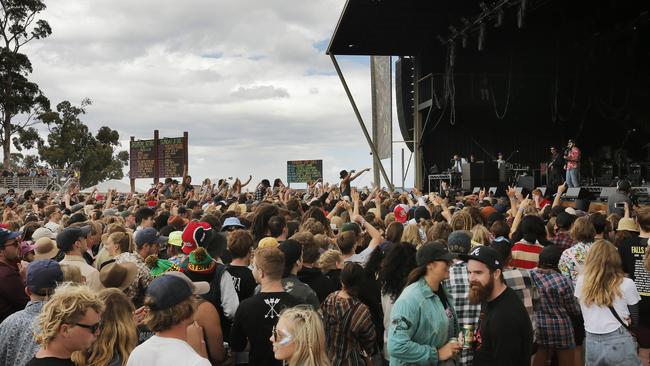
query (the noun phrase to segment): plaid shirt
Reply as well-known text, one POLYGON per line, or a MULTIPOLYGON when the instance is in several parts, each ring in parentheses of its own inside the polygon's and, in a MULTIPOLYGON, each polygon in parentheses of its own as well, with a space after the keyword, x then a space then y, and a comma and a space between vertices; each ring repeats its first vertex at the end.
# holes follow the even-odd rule
POLYGON ((503 269, 503 275, 507 286, 514 290, 517 295, 523 303, 527 311, 530 318, 533 330, 536 334, 537 325, 536 327, 536 317, 535 313, 539 310, 539 304, 540 300, 539 293, 536 288, 530 274, 530 270, 520 269, 503 269))
MULTIPOLYGON (((469 290, 469 280, 466 262, 461 261, 453 264, 450 268, 449 273, 449 279, 444 281, 443 285, 447 291, 451 296, 452 305, 457 315, 459 326, 461 329, 466 325, 472 325, 476 331, 481 308, 480 304, 474 305, 470 304, 468 296, 469 290)), ((463 349, 460 354, 459 361, 459 365, 471 365, 473 360, 473 349, 463 349)))
POLYGON ((536 269, 531 272, 531 276, 540 294, 540 309, 536 312, 537 328, 537 343, 541 346, 548 348, 566 349, 575 347, 574 334, 571 318, 580 315, 580 310, 579 305, 574 295, 574 291, 573 286, 570 280, 555 270, 543 269, 536 269))
POLYGON ((554 244, 563 250, 569 249, 571 247, 576 243, 570 235, 569 233, 560 231, 558 232, 557 232, 552 241, 554 244))
POLYGON ((257 201, 263 201, 266 194, 267 189, 265 186, 261 185, 257 187, 254 193, 254 200, 257 201))
POLYGON ((578 275, 581 273, 588 253, 592 243, 586 243, 580 242, 565 250, 562 254, 559 261, 558 268, 562 274, 571 280, 573 286, 575 287, 578 275))

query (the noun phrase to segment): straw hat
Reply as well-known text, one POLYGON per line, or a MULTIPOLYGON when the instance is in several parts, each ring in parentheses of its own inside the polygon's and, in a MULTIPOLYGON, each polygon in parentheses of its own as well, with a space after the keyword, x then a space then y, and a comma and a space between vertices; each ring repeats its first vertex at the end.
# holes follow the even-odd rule
POLYGON ((57 247, 54 241, 48 237, 43 237, 35 241, 34 256, 34 260, 45 259, 51 259, 55 257, 59 253, 59 249, 57 247))
POLYGON ((639 228, 637 224, 634 220, 633 218, 623 218, 619 220, 617 231, 626 231, 639 232, 639 228))

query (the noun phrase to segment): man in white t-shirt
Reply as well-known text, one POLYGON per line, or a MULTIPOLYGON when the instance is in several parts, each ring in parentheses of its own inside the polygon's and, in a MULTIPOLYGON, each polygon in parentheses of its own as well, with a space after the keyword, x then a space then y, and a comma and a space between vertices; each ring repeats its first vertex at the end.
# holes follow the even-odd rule
POLYGON ((153 336, 133 350, 128 359, 127 366, 176 366, 180 365, 197 366, 211 366, 210 362, 205 358, 201 357, 188 343, 188 331, 196 330, 198 334, 203 334, 201 327, 193 323, 194 305, 193 295, 199 295, 207 293, 210 287, 208 282, 192 282, 183 274, 179 272, 167 272, 152 281, 146 291, 145 306, 150 309, 143 323, 150 329, 155 332, 153 336))

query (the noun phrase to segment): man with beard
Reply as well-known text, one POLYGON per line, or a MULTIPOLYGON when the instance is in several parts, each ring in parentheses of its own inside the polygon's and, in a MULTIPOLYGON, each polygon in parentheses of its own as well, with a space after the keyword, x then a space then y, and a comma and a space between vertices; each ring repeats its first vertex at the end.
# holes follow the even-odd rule
POLYGON ((24 308, 29 300, 24 291, 24 284, 21 278, 19 269, 20 257, 19 244, 18 240, 23 232, 13 232, 0 227, 0 322, 10 315, 24 308))
POLYGON ((474 366, 496 365, 530 365, 532 351, 533 335, 531 322, 524 306, 513 290, 507 287, 503 278, 502 269, 502 259, 496 250, 489 247, 482 246, 476 248, 468 255, 461 255, 460 258, 467 260, 470 285, 469 299, 471 303, 482 305, 478 328, 475 334, 475 343, 474 366))

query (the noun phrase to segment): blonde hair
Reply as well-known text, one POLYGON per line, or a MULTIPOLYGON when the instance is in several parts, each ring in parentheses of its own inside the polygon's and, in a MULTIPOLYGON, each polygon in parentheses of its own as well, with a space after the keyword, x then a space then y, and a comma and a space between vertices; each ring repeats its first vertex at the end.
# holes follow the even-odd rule
POLYGON ((329 249, 321 254, 318 260, 317 265, 323 273, 327 273, 333 270, 337 269, 337 263, 341 262, 342 259, 340 250, 329 249))
POLYGON ((288 366, 330 366, 331 364, 326 352, 324 325, 318 312, 307 306, 297 306, 292 308, 288 308, 281 312, 280 317, 286 319, 290 329, 286 329, 293 337, 295 348, 294 352, 288 362, 288 366))
POLYGON ((591 247, 585 262, 583 283, 583 287, 579 298, 588 306, 594 304, 597 306, 611 306, 615 298, 621 295, 620 286, 624 277, 621 260, 616 247, 608 241, 604 240, 597 240, 591 247))
POLYGON ((410 224, 405 227, 401 238, 401 242, 407 242, 412 244, 417 247, 418 247, 423 243, 419 234, 419 226, 416 224, 410 224))
POLYGON ((108 243, 112 243, 114 246, 116 243, 119 249, 120 253, 132 252, 134 248, 132 244, 130 236, 127 233, 118 231, 113 233, 108 236, 107 241, 108 243))
POLYGON ((480 224, 474 226, 471 230, 472 236, 472 241, 483 245, 489 245, 491 241, 491 234, 488 229, 484 226, 480 224))
POLYGON ((471 231, 473 223, 472 218, 469 212, 465 210, 462 210, 454 213, 450 222, 453 231, 462 230, 471 231))
POLYGON ((62 283, 56 290, 49 300, 44 306, 36 321, 34 336, 35 341, 44 349, 57 337, 59 330, 63 324, 75 323, 85 316, 87 310, 92 309, 100 315, 104 309, 104 305, 98 295, 87 286, 68 283, 62 283))
POLYGON ((81 273, 80 267, 72 265, 62 264, 60 265, 63 275, 63 282, 67 282, 79 284, 85 284, 85 279, 81 273))
POLYGON ((72 357, 73 361, 78 365, 101 366, 109 364, 117 352, 119 354, 122 366, 126 365, 129 355, 136 346, 138 341, 137 327, 133 317, 134 306, 129 299, 121 290, 114 288, 102 290, 99 294, 99 298, 104 302, 106 307, 101 317, 102 325, 101 332, 91 348, 87 351, 75 352, 72 357))

